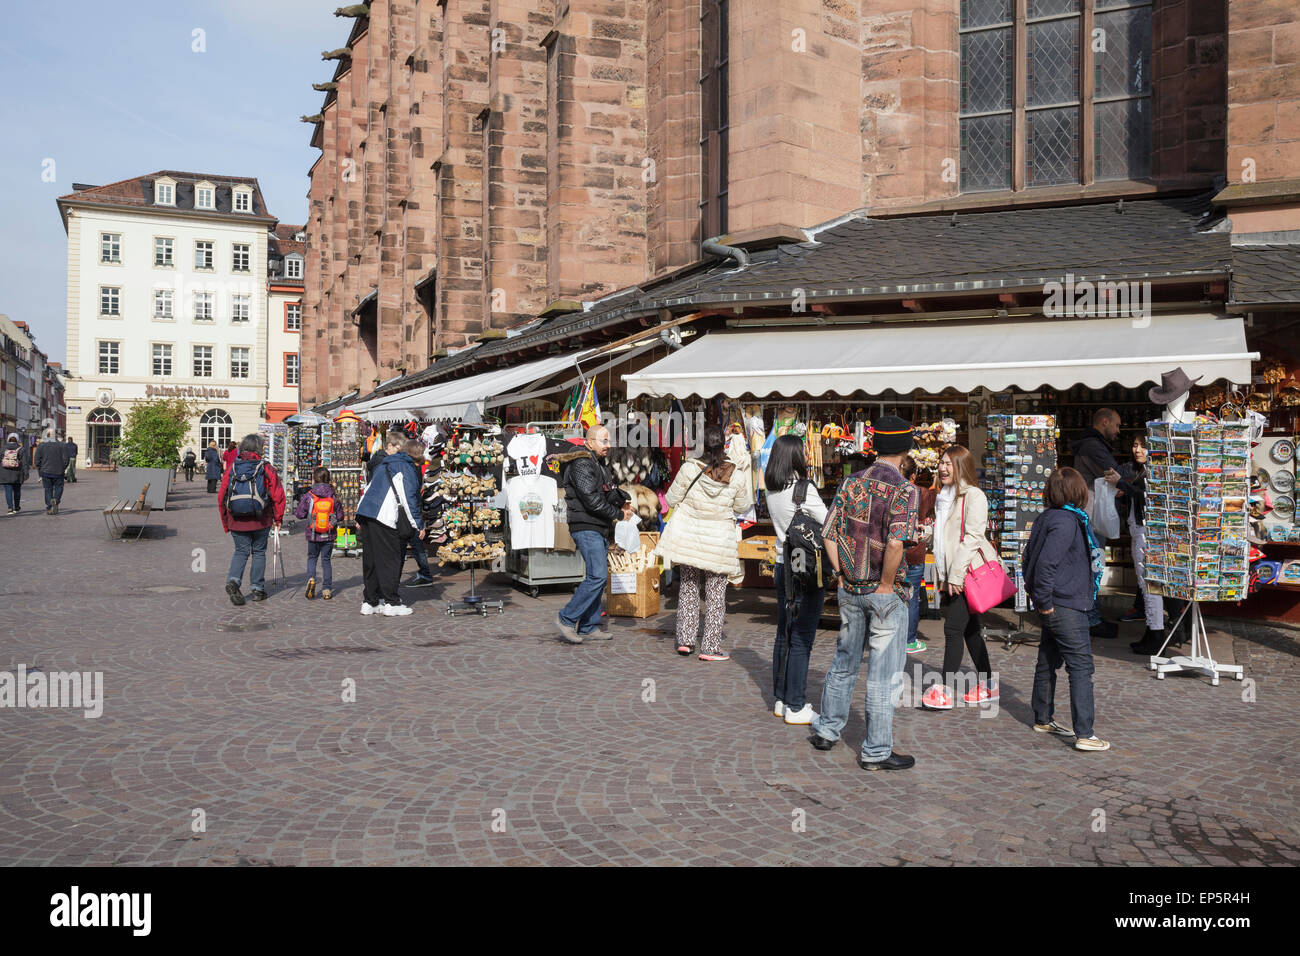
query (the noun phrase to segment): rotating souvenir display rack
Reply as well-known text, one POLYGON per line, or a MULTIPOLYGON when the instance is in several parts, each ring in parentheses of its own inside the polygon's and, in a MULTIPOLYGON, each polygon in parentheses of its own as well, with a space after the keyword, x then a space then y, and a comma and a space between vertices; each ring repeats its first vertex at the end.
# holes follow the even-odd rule
POLYGON ((1247 596, 1247 511, 1251 447, 1248 422, 1220 422, 1200 420, 1196 424, 1152 422, 1147 425, 1150 457, 1147 471, 1145 509, 1146 551, 1146 581, 1150 593, 1188 602, 1168 634, 1172 635, 1186 615, 1191 617, 1192 647, 1188 656, 1162 657, 1164 648, 1150 658, 1150 666, 1160 680, 1170 672, 1190 671, 1205 674, 1217 686, 1220 673, 1243 679, 1243 667, 1218 663, 1210 656, 1200 602, 1213 601, 1239 602, 1247 596))
POLYGON ((439 548, 436 555, 440 566, 452 562, 470 569, 470 592, 460 600, 447 602, 447 614, 452 617, 459 611, 477 612, 484 617, 492 607, 504 613, 504 601, 488 601, 476 593, 476 569, 479 564, 504 558, 503 516, 500 501, 504 448, 498 437, 490 434, 487 427, 463 425, 456 428, 443 450, 441 473, 437 480, 449 505, 444 520, 453 539, 439 548))
POLYGON ((264 441, 264 459, 276 470, 277 474, 285 477, 287 482, 291 482, 293 477, 290 470, 291 455, 290 451, 289 428, 285 424, 259 423, 257 431, 264 441))
POLYGON ((289 439, 292 449, 291 461, 293 468, 295 496, 300 493, 300 489, 309 488, 312 482, 312 471, 320 464, 321 454, 321 436, 319 426, 299 425, 293 428, 289 439))
POLYGON ((361 451, 365 435, 365 425, 357 420, 344 420, 320 425, 320 464, 329 470, 336 497, 344 511, 341 524, 355 529, 356 509, 360 500, 363 471, 361 451))
POLYGON ((1050 415, 999 414, 988 417, 988 433, 984 463, 989 515, 987 535, 1016 584, 1015 608, 1020 622, 1016 630, 985 628, 983 636, 1003 638, 1008 648, 1014 643, 1027 643, 1023 623, 1029 604, 1023 577, 1022 555, 1034 522, 1043 510, 1043 492, 1047 479, 1057 466, 1057 445, 1059 434, 1055 417, 1050 415))

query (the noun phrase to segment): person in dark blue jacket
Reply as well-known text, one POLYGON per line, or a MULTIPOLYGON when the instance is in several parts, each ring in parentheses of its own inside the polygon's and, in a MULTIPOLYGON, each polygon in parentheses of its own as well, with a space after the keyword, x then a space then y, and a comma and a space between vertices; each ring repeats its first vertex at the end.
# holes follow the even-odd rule
POLYGON ((205 478, 207 482, 207 491, 211 494, 216 494, 218 489, 218 483, 222 477, 223 465, 221 454, 218 450, 216 441, 212 441, 203 453, 203 459, 205 463, 205 478))
POLYGON ((1093 662, 1087 613, 1095 605, 1105 556, 1093 534, 1086 510, 1089 490, 1081 474, 1070 466, 1054 470, 1044 488, 1044 504, 1048 507, 1034 522, 1024 555, 1024 577, 1029 596, 1042 617, 1042 631, 1033 687, 1032 702, 1036 732, 1075 737, 1075 750, 1104 752, 1111 745, 1094 734, 1093 662), (1053 720, 1056 674, 1064 662, 1069 677, 1073 730, 1053 720))
POLYGON ((357 508, 358 535, 362 548, 364 595, 361 613, 367 615, 379 613, 388 616, 401 616, 413 613, 412 608, 401 603, 398 588, 407 543, 416 535, 423 541, 424 533, 419 494, 421 483, 420 473, 412 458, 402 450, 408 436, 402 431, 390 430, 385 437, 385 456, 378 464, 357 508))

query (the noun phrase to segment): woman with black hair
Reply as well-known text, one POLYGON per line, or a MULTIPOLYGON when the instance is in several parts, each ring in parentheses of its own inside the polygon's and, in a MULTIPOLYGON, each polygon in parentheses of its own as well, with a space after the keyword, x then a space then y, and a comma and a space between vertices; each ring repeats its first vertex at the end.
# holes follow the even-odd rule
POLYGON ((1131 650, 1140 655, 1156 654, 1165 644, 1163 597, 1149 593, 1145 578, 1145 482, 1148 454, 1148 443, 1145 434, 1137 434, 1132 443, 1133 462, 1122 466, 1118 487, 1127 503, 1127 523, 1130 534, 1134 569, 1138 579, 1138 592, 1142 597, 1145 615, 1146 628, 1141 641, 1130 643, 1131 650))
POLYGON ((764 474, 767 504, 777 537, 775 577, 778 617, 773 653, 774 714, 792 725, 808 725, 816 714, 805 697, 809 658, 825 598, 825 590, 815 589, 793 595, 794 608, 789 605, 786 594, 788 569, 784 567, 784 550, 787 532, 796 514, 802 511, 822 527, 827 517, 827 509, 817 489, 808 479, 803 440, 791 434, 775 439, 764 474))
POLYGON ((728 442, 722 429, 714 425, 704 429, 702 458, 684 461, 665 497, 673 512, 655 552, 667 563, 681 565, 676 632, 677 652, 685 657, 693 653, 700 627, 701 606, 700 587, 704 587, 704 630, 699 659, 703 661, 726 661, 730 657, 721 647, 727 580, 738 582, 744 578, 738 552, 740 534, 735 520, 753 505, 751 461, 742 435, 733 435, 728 442))

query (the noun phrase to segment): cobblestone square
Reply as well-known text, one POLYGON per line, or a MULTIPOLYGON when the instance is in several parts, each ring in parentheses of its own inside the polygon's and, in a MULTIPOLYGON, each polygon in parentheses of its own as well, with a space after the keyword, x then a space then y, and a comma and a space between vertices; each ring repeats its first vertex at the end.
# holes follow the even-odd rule
MULTIPOLYGON (((576 864, 943 865, 963 864, 1294 865, 1300 861, 1295 735, 1300 645, 1291 631, 1212 621, 1214 651, 1246 666, 1247 683, 1174 676, 1158 682, 1127 649, 1142 625, 1123 625, 1123 640, 1097 643, 1097 732, 1114 744, 1107 754, 1078 754, 1064 741, 1032 733, 1029 703, 1035 648, 990 646, 1003 694, 996 715, 967 708, 939 714, 905 706, 895 717, 895 748, 917 756, 913 771, 865 775, 853 762, 862 737, 861 679, 844 744, 824 754, 771 714, 770 659, 775 613, 771 592, 731 590, 726 630, 732 662, 708 665, 673 653, 671 596, 657 618, 612 620, 613 641, 571 647, 558 641, 551 623, 567 592, 551 588, 535 599, 496 574, 480 589, 507 602, 504 615, 447 618, 441 602, 465 592, 469 575, 444 568, 434 588, 403 591, 417 611, 404 619, 360 616, 360 560, 335 558, 335 600, 304 599, 305 547, 300 533, 284 538, 286 581, 263 603, 233 608, 222 588, 231 549, 202 481, 181 482, 143 541, 109 541, 99 512, 115 493, 115 475, 83 472, 55 517, 39 511, 39 486, 27 484, 27 511, 0 519, 8 626, 0 643, 0 670, 103 672, 103 716, 56 708, 0 710, 0 863, 32 865, 576 864)), ((816 707, 836 635, 822 629, 813 651, 808 697, 816 707)), ((923 621, 928 666, 943 656, 939 621, 923 621)), ((1057 709, 1068 717, 1068 683, 1061 678, 1057 709)))

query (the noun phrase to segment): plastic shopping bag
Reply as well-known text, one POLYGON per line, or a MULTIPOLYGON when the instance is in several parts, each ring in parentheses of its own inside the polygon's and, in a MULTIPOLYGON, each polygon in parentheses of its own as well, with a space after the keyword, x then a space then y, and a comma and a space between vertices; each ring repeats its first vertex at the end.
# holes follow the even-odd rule
POLYGON ((641 544, 639 530, 639 519, 635 516, 629 519, 621 520, 616 523, 614 536, 616 544, 625 551, 631 553, 639 551, 641 544))
POLYGON ((1116 489, 1104 477, 1095 479, 1093 491, 1089 504, 1088 513, 1093 530, 1098 539, 1103 540, 1118 538, 1121 532, 1121 526, 1116 504, 1116 489))

